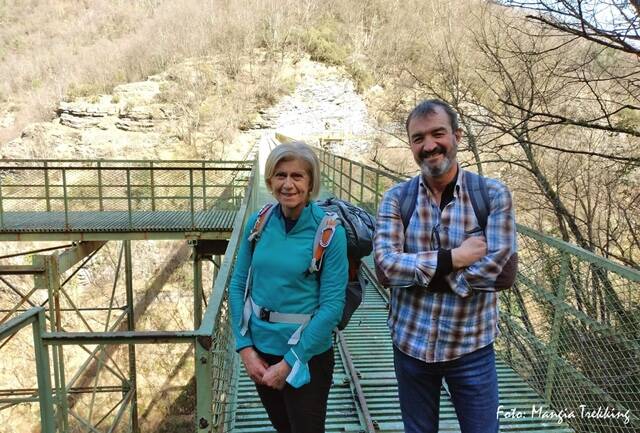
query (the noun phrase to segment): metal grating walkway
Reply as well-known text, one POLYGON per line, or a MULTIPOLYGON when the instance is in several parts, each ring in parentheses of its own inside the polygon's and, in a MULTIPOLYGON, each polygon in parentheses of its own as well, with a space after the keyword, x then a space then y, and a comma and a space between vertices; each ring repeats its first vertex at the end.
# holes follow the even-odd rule
MULTIPOLYGON (((351 319, 350 324, 343 332, 353 362, 359 374, 360 382, 370 413, 378 432, 403 432, 393 365, 392 343, 386 323, 387 315, 386 301, 373 285, 368 284, 364 302, 351 319)), ((525 415, 519 419, 508 419, 501 417, 500 431, 527 433, 541 432, 568 433, 574 431, 566 424, 559 424, 554 420, 544 419, 539 416, 530 416, 531 406, 548 409, 538 394, 504 363, 498 360, 500 403, 507 409, 516 408, 525 415)), ((336 363, 333 386, 330 393, 326 432, 365 432, 364 425, 360 423, 356 400, 351 388, 349 378, 337 344, 334 345, 336 363)), ((241 368, 234 433, 274 432, 251 381, 241 368)), ((444 388, 441 395, 440 422, 439 431, 451 433, 460 431, 453 406, 444 388)))
POLYGON ((139 211, 130 213, 126 211, 107 211, 95 212, 91 211, 55 212, 4 212, 0 227, 0 235, 20 234, 23 239, 25 234, 40 234, 89 233, 93 234, 102 233, 138 233, 143 232, 164 233, 210 232, 210 236, 201 236, 204 238, 217 236, 212 233, 224 234, 225 239, 233 229, 233 224, 237 211, 233 210, 213 210, 192 212, 186 211, 139 211))

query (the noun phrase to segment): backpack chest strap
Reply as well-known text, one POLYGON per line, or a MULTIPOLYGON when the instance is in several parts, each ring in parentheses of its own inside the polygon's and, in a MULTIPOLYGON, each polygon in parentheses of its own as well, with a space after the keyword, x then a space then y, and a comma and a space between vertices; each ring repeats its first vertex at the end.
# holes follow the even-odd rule
POLYGON ((270 310, 255 303, 252 298, 250 298, 253 314, 261 320, 273 323, 305 324, 311 319, 312 315, 310 314, 286 313, 282 313, 270 310))
POLYGON ((255 316, 261 320, 273 323, 279 323, 298 324, 300 325, 286 343, 290 345, 295 345, 299 342, 302 332, 311 319, 313 314, 282 313, 269 310, 256 304, 250 296, 245 302, 245 311, 252 311, 255 316))

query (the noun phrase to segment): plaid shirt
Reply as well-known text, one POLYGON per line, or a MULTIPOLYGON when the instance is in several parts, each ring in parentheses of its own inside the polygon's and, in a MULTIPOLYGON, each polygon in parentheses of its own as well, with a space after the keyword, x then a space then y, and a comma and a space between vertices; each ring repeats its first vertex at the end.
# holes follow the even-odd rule
POLYGON ((505 185, 495 179, 486 179, 491 210, 485 232, 488 254, 470 267, 451 272, 443 278, 452 290, 441 293, 427 292, 426 287, 436 271, 439 249, 452 249, 458 246, 468 237, 482 235, 463 180, 465 170, 459 169, 452 200, 441 210, 432 193, 421 178, 415 211, 405 233, 400 213, 402 184, 397 185, 386 192, 379 209, 374 246, 376 267, 387 279, 391 287, 391 307, 388 321, 394 345, 408 355, 426 362, 438 362, 452 360, 492 343, 498 335, 497 322, 498 318, 497 297, 493 284, 503 266, 516 248, 515 220, 510 192, 505 185))

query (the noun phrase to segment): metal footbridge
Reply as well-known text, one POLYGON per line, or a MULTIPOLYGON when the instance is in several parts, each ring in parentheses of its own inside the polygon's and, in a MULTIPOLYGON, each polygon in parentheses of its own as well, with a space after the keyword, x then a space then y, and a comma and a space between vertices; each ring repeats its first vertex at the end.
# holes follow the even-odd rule
MULTIPOLYGON (((21 420, 9 415, 25 404, 32 413, 33 427, 45 432, 100 432, 179 431, 248 433, 273 431, 251 383, 240 366, 230 330, 226 292, 245 220, 267 199, 260 170, 269 149, 287 137, 262 138, 258 152, 244 161, 102 161, 37 160, 3 161, 0 167, 0 239, 25 248, 0 257, 0 432, 20 431, 21 420), (151 299, 182 263, 191 264, 193 281, 188 290, 194 325, 174 331, 164 322, 153 329, 137 330, 151 299), (150 396, 140 394, 141 346, 174 343, 185 349, 166 383, 185 369, 191 378, 187 386, 150 396), (159 240, 171 240, 178 245, 142 295, 134 290, 136 262, 144 259, 133 252, 156 249, 159 240), (115 276, 98 300, 72 285, 88 267, 110 247, 115 276), (153 407, 167 407, 159 420, 148 416, 153 407), (29 374, 33 384, 11 377, 21 371, 29 374), (20 341, 20 352, 9 357, 6 351, 20 341), (204 284, 209 266, 213 277, 209 287, 204 284)), ((515 287, 500 294, 500 336, 497 343, 501 432, 640 432, 640 273, 523 226, 518 226, 520 271, 515 287)), ((345 330, 337 334, 335 342, 336 367, 329 402, 327 425, 328 432, 403 432, 387 326, 388 294, 375 280, 370 257, 363 271, 367 283, 365 300, 345 330)), ((375 212, 384 191, 403 178, 332 154, 319 146, 324 190, 375 212)), ((459 432, 459 426, 445 385, 441 391, 441 432, 459 432)))

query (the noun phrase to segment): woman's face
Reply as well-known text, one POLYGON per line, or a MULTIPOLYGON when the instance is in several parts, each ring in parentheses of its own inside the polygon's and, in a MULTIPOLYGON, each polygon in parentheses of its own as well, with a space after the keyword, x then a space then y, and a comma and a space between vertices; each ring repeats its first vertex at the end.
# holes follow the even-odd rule
POLYGON ((308 172, 307 164, 303 161, 295 158, 294 160, 282 161, 276 165, 273 176, 269 180, 269 186, 275 198, 281 206, 284 215, 289 218, 297 219, 309 200, 311 185, 311 177, 308 172))

